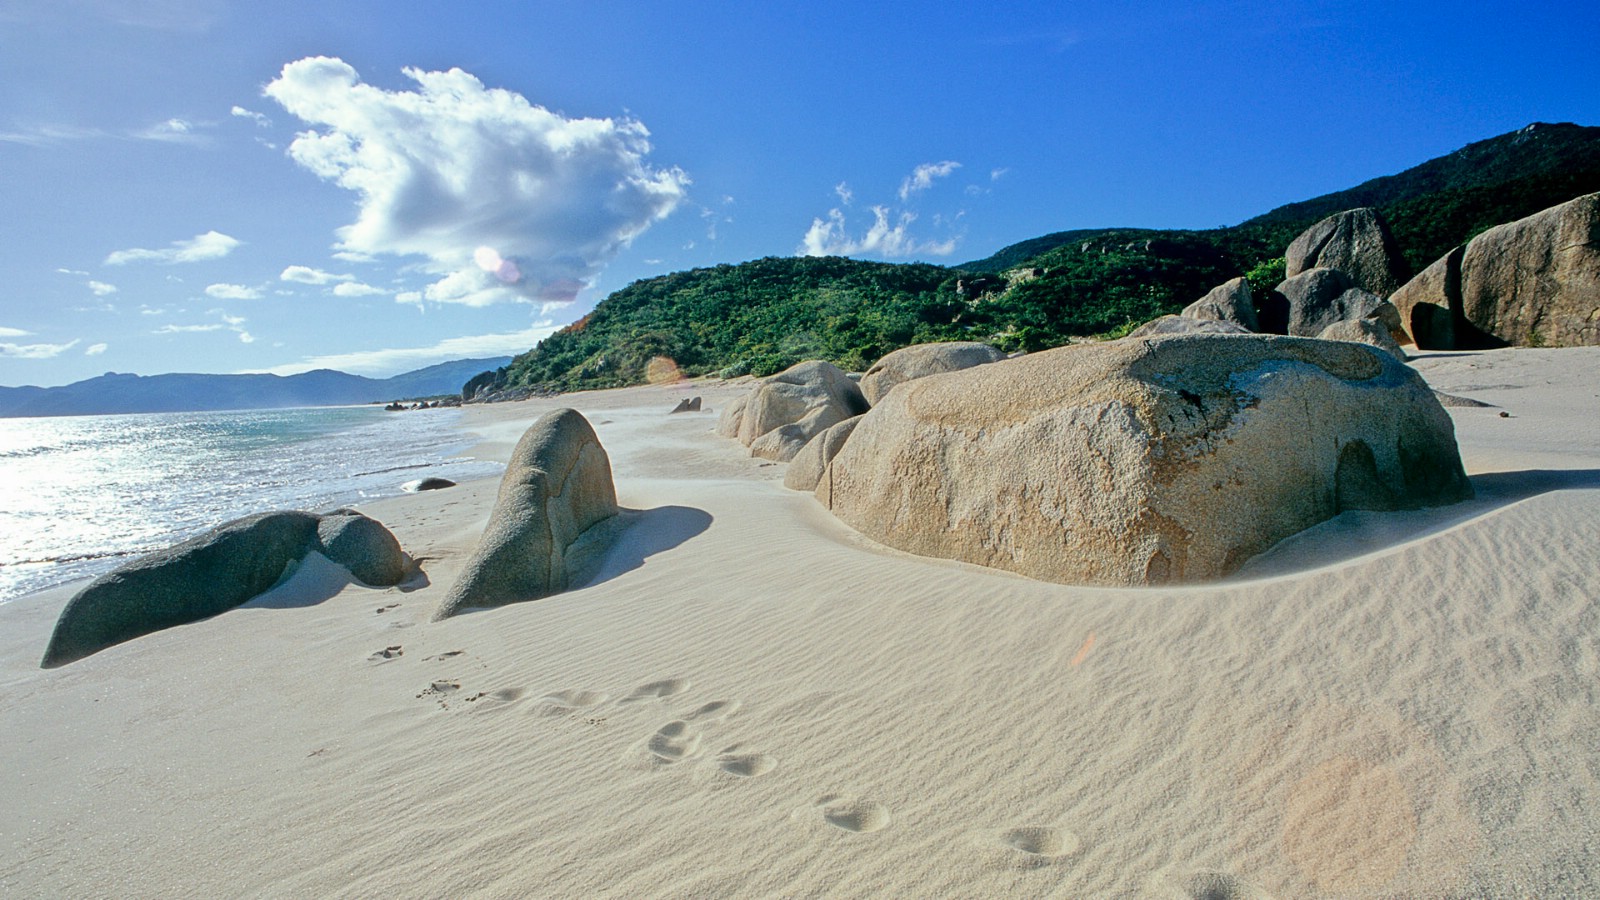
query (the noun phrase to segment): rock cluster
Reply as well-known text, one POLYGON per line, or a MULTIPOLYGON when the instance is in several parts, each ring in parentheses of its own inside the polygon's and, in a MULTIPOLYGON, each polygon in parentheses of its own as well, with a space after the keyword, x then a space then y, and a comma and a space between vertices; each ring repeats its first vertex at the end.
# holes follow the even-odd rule
POLYGON ((609 459, 590 423, 574 409, 561 409, 545 414, 527 430, 510 456, 488 524, 471 558, 434 615, 436 622, 469 608, 486 608, 545 597, 567 588, 566 550, 589 528, 619 512, 609 459))
POLYGON ((721 436, 737 438, 756 457, 787 463, 810 440, 834 424, 865 412, 869 406, 859 387, 847 374, 830 363, 814 360, 800 363, 764 380, 748 395, 729 404, 720 415, 717 430, 721 436))
POLYGON ((322 515, 297 511, 268 512, 231 521, 172 547, 146 555, 94 580, 65 604, 41 662, 44 668, 60 667, 127 640, 215 615, 243 604, 274 586, 312 552, 319 552, 349 570, 354 577, 372 586, 392 586, 404 579, 407 561, 396 538, 380 523, 354 511, 345 509, 322 515))
POLYGON ((1335 269, 1343 273, 1357 286, 1380 297, 1387 297, 1405 282, 1407 271, 1404 259, 1383 217, 1373 208, 1359 208, 1338 213, 1321 220, 1295 239, 1285 253, 1286 276, 1290 278, 1316 268, 1335 269))

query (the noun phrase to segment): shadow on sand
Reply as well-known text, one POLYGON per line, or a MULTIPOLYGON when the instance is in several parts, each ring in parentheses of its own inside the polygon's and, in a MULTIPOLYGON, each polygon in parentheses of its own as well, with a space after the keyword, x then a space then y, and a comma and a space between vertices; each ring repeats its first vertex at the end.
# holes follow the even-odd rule
POLYGON ((1476 496, 1471 500, 1449 506, 1397 512, 1349 511, 1290 537, 1254 558, 1225 581, 1229 583, 1284 576, 1333 565, 1400 546, 1492 514, 1515 503, 1549 492, 1600 488, 1600 469, 1547 470, 1536 469, 1479 474, 1470 477, 1476 496))
MULTIPOLYGON (((649 557, 675 548, 706 531, 714 518, 702 509, 680 506, 663 506, 645 510, 623 510, 611 523, 602 523, 602 533, 593 536, 599 546, 583 554, 583 560, 568 560, 573 569, 569 590, 595 586, 642 567, 649 557)), ((592 537, 586 532, 585 539, 592 537)))

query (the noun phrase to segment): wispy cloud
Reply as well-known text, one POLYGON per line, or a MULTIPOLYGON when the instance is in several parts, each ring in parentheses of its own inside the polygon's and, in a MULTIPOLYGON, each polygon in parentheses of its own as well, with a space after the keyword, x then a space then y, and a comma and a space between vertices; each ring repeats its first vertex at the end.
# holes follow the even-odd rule
POLYGON ((98 356, 104 353, 108 348, 108 344, 102 342, 91 345, 84 350, 84 356, 98 356))
POLYGON ((218 317, 219 322, 192 324, 166 324, 151 333, 161 335, 188 334, 201 334, 227 331, 235 334, 241 343, 253 343, 256 338, 243 327, 247 322, 247 318, 231 315, 221 309, 211 309, 206 315, 218 317))
POLYGON ((20 329, 5 327, 0 327, 0 337, 21 337, 30 335, 32 332, 20 329))
POLYGON ((301 265, 292 265, 285 268, 279 276, 280 280, 311 285, 324 285, 336 282, 347 282, 355 280, 353 275, 345 274, 335 274, 323 270, 301 265))
POLYGON ((31 125, 20 130, 0 133, 0 142, 42 147, 85 141, 151 141, 167 143, 198 145, 209 143, 210 138, 203 133, 203 125, 178 117, 174 117, 137 128, 120 129, 51 123, 31 125))
POLYGON ((47 359, 56 357, 77 345, 80 341, 76 339, 63 344, 51 344, 43 343, 22 345, 11 343, 0 343, 0 357, 24 359, 47 359))
POLYGON ((409 67, 403 72, 418 85, 415 91, 389 91, 362 83, 356 70, 338 58, 317 57, 291 62, 264 93, 300 119, 323 130, 299 134, 288 154, 304 168, 361 196, 358 220, 338 231, 340 253, 369 257, 386 254, 422 256, 436 281, 422 292, 427 301, 481 306, 512 299, 569 303, 622 248, 685 200, 689 179, 680 169, 650 166, 648 130, 635 119, 568 118, 534 104, 516 92, 491 88, 460 68, 438 73, 409 67))
POLYGON ((230 113, 231 116, 248 119, 252 121, 259 127, 269 127, 271 124, 271 119, 264 114, 236 105, 231 108, 230 113))
POLYGON ((166 264, 198 262, 225 257, 242 243, 236 238, 212 230, 188 240, 175 241, 168 248, 157 250, 137 248, 116 251, 106 256, 105 265, 120 265, 137 261, 148 261, 166 264))
POLYGON ((323 368, 330 368, 355 374, 374 376, 387 376, 441 362, 457 359, 512 355, 523 353, 561 327, 546 323, 518 332, 449 338, 427 347, 384 349, 314 357, 264 370, 273 374, 288 375, 323 368))
POLYGON ((902 182, 898 195, 902 202, 908 201, 911 195, 924 191, 931 187, 936 180, 948 176, 962 165, 952 160, 935 163, 926 163, 917 166, 911 175, 902 182))
POLYGON ((850 238, 843 211, 831 209, 826 219, 816 218, 804 237, 799 252, 808 256, 848 256, 867 254, 896 258, 927 256, 946 256, 953 253, 958 243, 957 237, 944 240, 920 240, 911 235, 909 229, 917 217, 911 212, 901 212, 891 222, 891 212, 886 206, 873 206, 874 224, 859 238, 850 238))
POLYGON ((260 289, 229 283, 218 283, 207 286, 203 291, 209 296, 215 299, 234 300, 251 300, 260 299, 263 295, 260 289))

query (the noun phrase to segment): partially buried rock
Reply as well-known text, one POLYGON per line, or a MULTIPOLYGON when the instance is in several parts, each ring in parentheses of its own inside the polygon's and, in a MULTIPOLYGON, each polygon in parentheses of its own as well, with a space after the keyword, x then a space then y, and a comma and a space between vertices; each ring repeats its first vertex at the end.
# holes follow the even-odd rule
POLYGON ((1200 299, 1191 304, 1182 311, 1182 316, 1192 319, 1231 322, 1246 331, 1259 331, 1259 325, 1250 286, 1245 277, 1237 277, 1213 289, 1200 299))
POLYGON ((566 551, 587 529, 619 512, 608 456, 589 422, 574 409, 558 409, 543 416, 524 434, 511 455, 488 526, 470 560, 433 617, 440 621, 468 608, 487 608, 546 597, 567 588, 566 551))
POLYGON ((1002 568, 1045 580, 1104 585, 1142 585, 1222 578, 1278 541, 1347 510, 1392 510, 1451 503, 1471 497, 1449 417, 1417 373, 1387 354, 1358 344, 1268 336, 1196 335, 1074 346, 1036 353, 1005 364, 923 379, 897 390, 863 419, 829 466, 829 481, 816 494, 838 517, 873 539, 908 552, 1002 568))
POLYGON ((929 375, 961 370, 1002 360, 1006 354, 994 347, 980 342, 945 342, 914 345, 896 350, 882 357, 863 374, 860 383, 861 392, 870 404, 875 405, 898 384, 929 375))
POLYGON ((841 370, 827 362, 814 360, 798 364, 764 380, 749 394, 726 407, 718 423, 718 434, 736 438, 749 448, 752 456, 783 462, 789 461, 812 438, 834 424, 865 412, 869 406, 859 387, 841 370))
POLYGON ((428 477, 404 484, 403 489, 409 492, 420 492, 445 489, 456 486, 456 482, 440 477, 428 477))
POLYGON ((790 463, 785 475, 784 485, 793 490, 808 492, 815 490, 823 477, 827 466, 845 444, 863 417, 857 416, 834 425, 814 438, 801 449, 790 463))
POLYGON ((1388 327, 1373 318, 1341 321, 1329 326, 1318 337, 1324 340, 1346 341, 1367 344, 1377 348, 1404 362, 1406 357, 1404 352, 1394 338, 1388 327))
POLYGON ((380 523, 347 509, 323 516, 299 511, 270 512, 234 520, 172 547, 143 556, 96 579, 68 602, 60 615, 41 664, 45 669, 61 666, 133 638, 203 619, 242 605, 277 584, 310 552, 320 551, 370 585, 396 585, 404 576, 405 557, 394 537, 380 523))
POLYGON ((675 414, 689 412, 697 412, 701 410, 702 397, 696 396, 695 397, 682 399, 668 414, 675 414))

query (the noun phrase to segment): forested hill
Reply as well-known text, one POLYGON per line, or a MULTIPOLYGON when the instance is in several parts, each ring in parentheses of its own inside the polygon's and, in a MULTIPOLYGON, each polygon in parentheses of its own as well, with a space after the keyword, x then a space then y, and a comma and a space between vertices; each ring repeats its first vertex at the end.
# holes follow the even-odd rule
POLYGON ((1282 278, 1284 248, 1305 228, 1333 212, 1370 205, 1382 211, 1413 272, 1488 228, 1600 189, 1600 127, 1537 123, 1354 188, 1283 206, 1229 228, 1195 231, 1127 228, 1067 230, 1010 245, 992 256, 955 267, 874 263, 835 258, 773 258, 682 272, 637 282, 602 300, 591 314, 518 357, 493 380, 498 385, 566 390, 627 385, 673 374, 769 374, 808 357, 827 359, 860 370, 884 353, 913 342, 959 339, 986 340, 1005 349, 1040 350, 1082 336, 1120 333, 1156 316, 1177 311, 1219 283, 1246 274, 1256 288, 1270 288, 1282 278))

